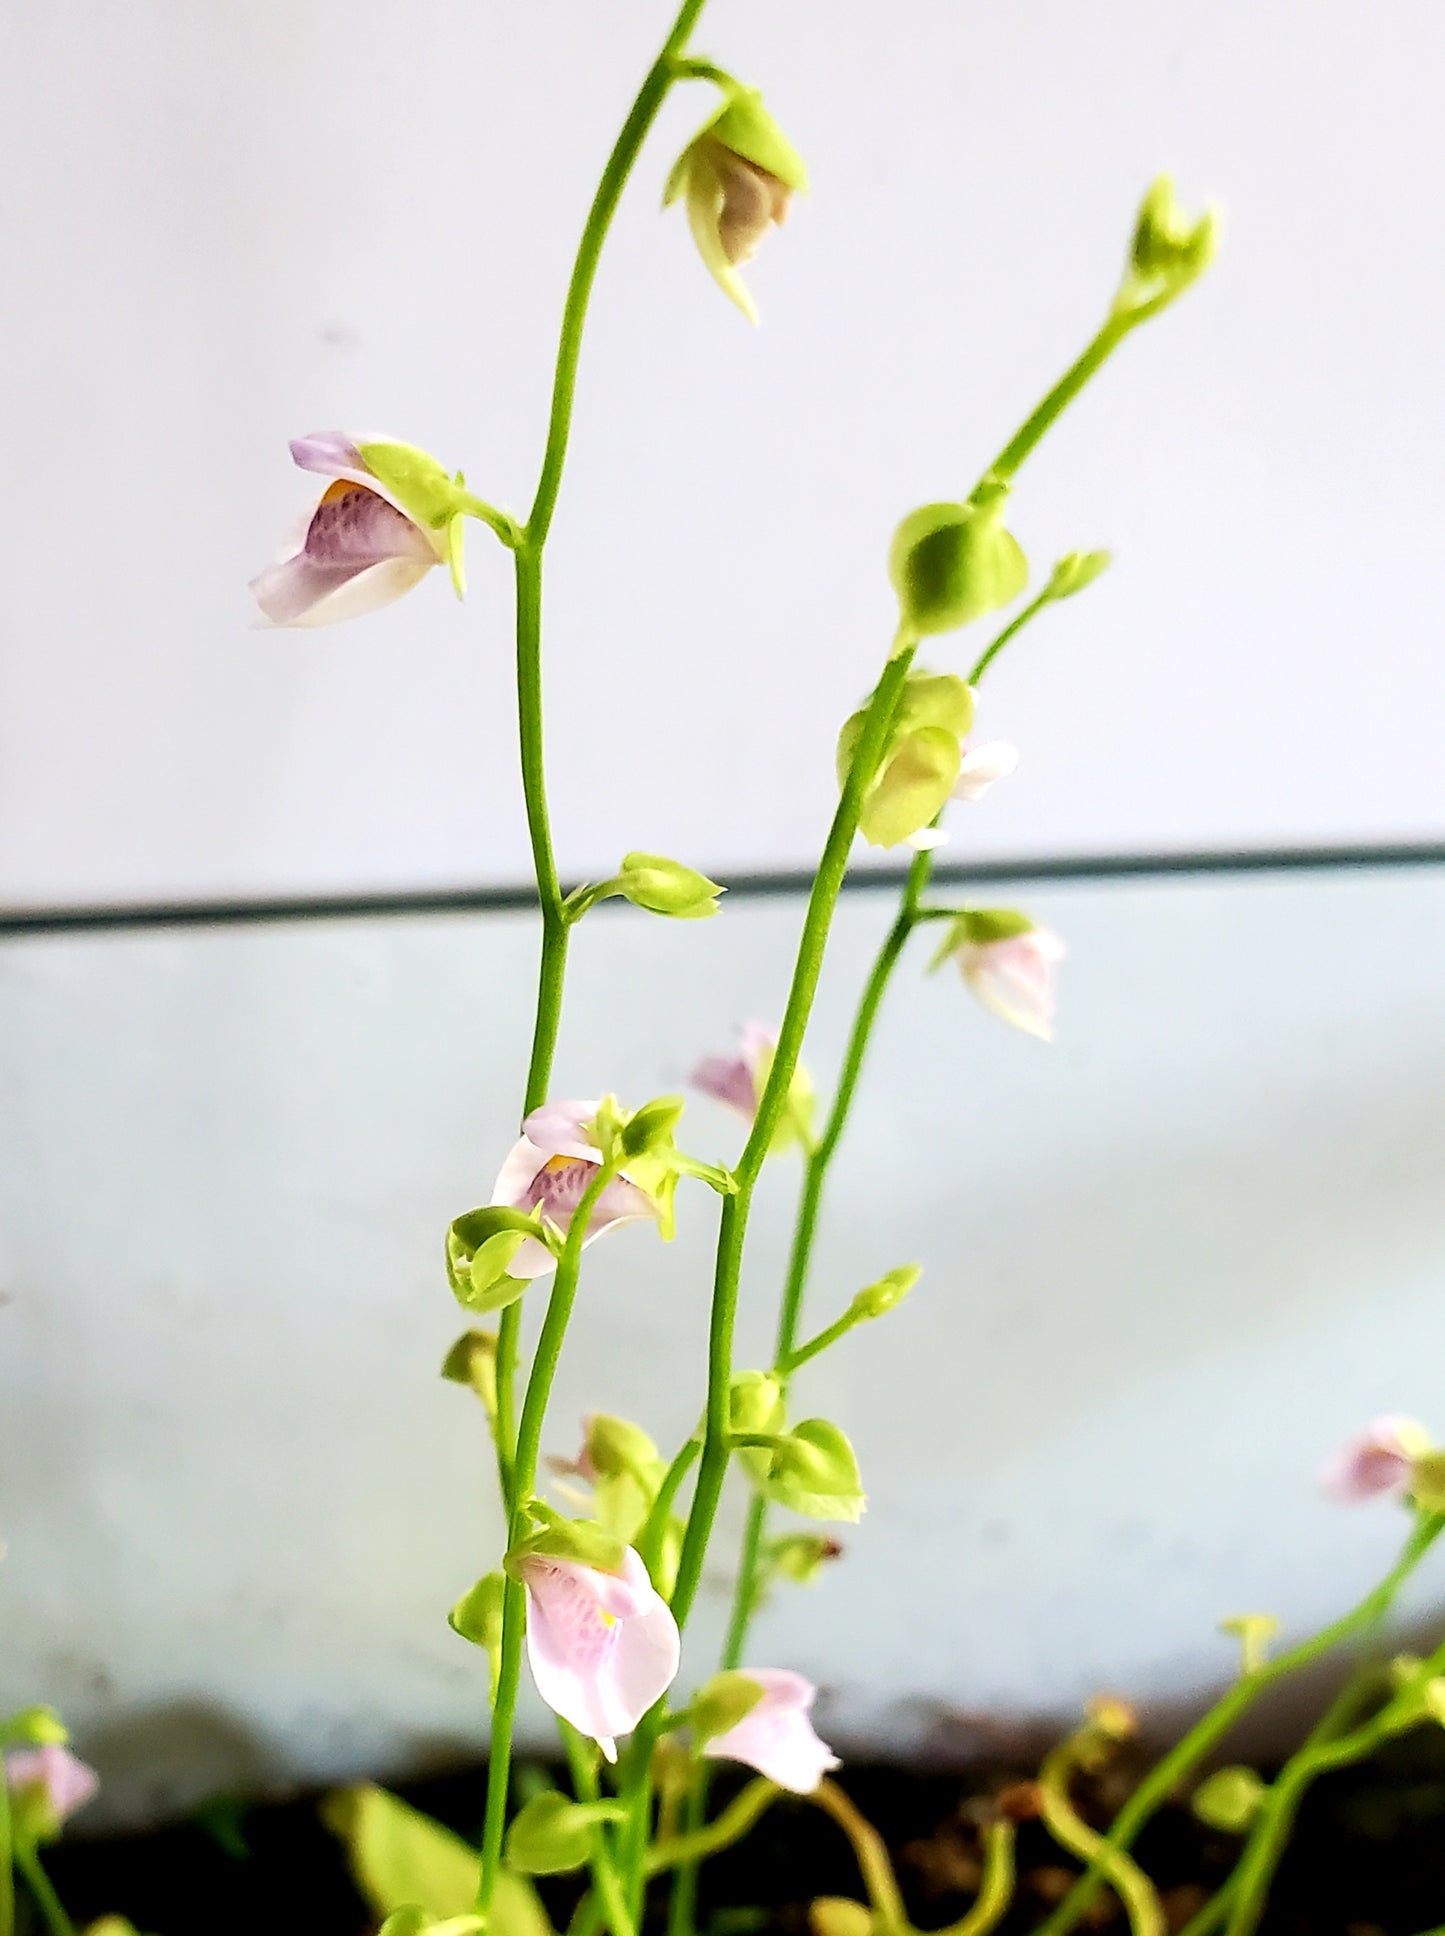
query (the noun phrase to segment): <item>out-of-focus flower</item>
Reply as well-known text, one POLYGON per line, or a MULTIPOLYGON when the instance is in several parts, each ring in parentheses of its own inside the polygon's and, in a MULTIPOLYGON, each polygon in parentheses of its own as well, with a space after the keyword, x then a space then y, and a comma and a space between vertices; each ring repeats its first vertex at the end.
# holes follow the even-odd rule
POLYGON ((966 910, 954 925, 938 959, 954 958, 966 984, 985 1008, 1013 1026, 1042 1040, 1051 1040, 1054 1009, 1053 971, 1066 952, 1061 937, 1012 910, 966 910))
POLYGON ((1321 1486, 1340 1503, 1357 1503, 1384 1494, 1402 1494, 1409 1489, 1415 1460, 1432 1449, 1430 1436, 1416 1420, 1398 1415, 1382 1415, 1331 1458, 1320 1475, 1321 1486))
POLYGON ((388 440, 359 440, 340 432, 324 432, 293 440, 290 453, 299 467, 331 479, 299 535, 276 562, 252 580, 250 589, 265 617, 276 626, 316 626, 361 616, 395 601, 440 563, 449 562, 460 580, 460 521, 449 509, 455 490, 442 467, 424 453, 388 440))
POLYGON ((12 1750, 4 1756, 4 1774, 18 1820, 29 1835, 42 1840, 56 1836, 67 1819, 91 1799, 100 1785, 93 1770, 61 1744, 49 1743, 38 1747, 12 1750))
POLYGON ((755 305, 737 270, 752 259, 769 230, 784 223, 794 191, 807 191, 806 165, 764 108, 756 90, 738 88, 727 94, 721 107, 698 132, 672 169, 665 188, 664 207, 683 197, 691 233, 706 266, 720 286, 752 322, 758 321, 755 305))
MULTIPOLYGON (((593 1132, 600 1105, 598 1101, 558 1101, 545 1104, 524 1119, 523 1135, 506 1158, 496 1182, 491 1204, 534 1214, 565 1233, 574 1214, 595 1179, 603 1161, 593 1132)), ((670 1204, 636 1185, 625 1171, 608 1182, 592 1210, 584 1242, 589 1244, 607 1231, 630 1222, 653 1219, 670 1235, 670 1204)), ((533 1278, 552 1269, 556 1261, 545 1245, 535 1238, 525 1238, 505 1266, 511 1278, 533 1278)))
POLYGON ((628 1546, 619 1573, 609 1573, 576 1561, 526 1554, 514 1566, 527 1592, 527 1650, 533 1676, 542 1699, 559 1715, 597 1743, 608 1761, 616 1761, 616 1736, 629 1733, 678 1674, 681 1638, 670 1610, 653 1587, 640 1556, 628 1546))
POLYGON ((802 1675, 783 1669, 745 1669, 733 1675, 718 1677, 745 1687, 750 1682, 757 1690, 757 1699, 736 1723, 707 1740, 701 1750, 706 1757, 737 1761, 751 1767, 781 1787, 802 1795, 813 1792, 826 1773, 841 1763, 815 1732, 808 1714, 816 1697, 816 1688, 802 1675))
MULTIPOLYGON (((778 1039, 777 1031, 760 1021, 750 1020, 740 1025, 736 1049, 732 1054, 703 1057, 688 1078, 692 1087, 753 1122, 771 1070, 778 1039)), ((815 1097, 813 1083, 806 1069, 800 1063, 795 1069, 784 1108, 769 1149, 774 1153, 811 1136, 815 1097)))

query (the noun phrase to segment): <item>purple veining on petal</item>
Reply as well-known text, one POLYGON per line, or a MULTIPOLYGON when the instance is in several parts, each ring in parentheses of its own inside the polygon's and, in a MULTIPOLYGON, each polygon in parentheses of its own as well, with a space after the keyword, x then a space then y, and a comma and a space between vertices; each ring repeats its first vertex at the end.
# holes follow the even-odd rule
POLYGON ((390 558, 409 558, 433 564, 438 557, 433 542, 419 525, 375 492, 361 485, 342 482, 330 486, 317 506, 307 531, 304 547, 306 557, 323 566, 345 566, 355 571, 390 558))

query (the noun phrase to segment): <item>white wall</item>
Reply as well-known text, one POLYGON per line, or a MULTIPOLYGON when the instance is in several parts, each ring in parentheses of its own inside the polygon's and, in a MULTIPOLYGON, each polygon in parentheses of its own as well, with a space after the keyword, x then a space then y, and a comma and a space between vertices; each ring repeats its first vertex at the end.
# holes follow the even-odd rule
MULTIPOLYGON (((1349 1603, 1381 1572, 1403 1527, 1389 1504, 1350 1514, 1316 1495, 1316 1467, 1343 1434, 1386 1407, 1445 1424, 1440 1193, 1445 877, 1422 874, 1035 890, 1026 901, 1070 938, 1060 1042, 1048 1051, 975 1011, 953 975, 922 976, 923 948, 900 971, 830 1194, 809 1315, 825 1323, 859 1284, 910 1258, 928 1267, 911 1301, 799 1378, 798 1404, 853 1431, 871 1504, 827 1583, 780 1599, 759 1626, 753 1662, 793 1664, 824 1683, 827 1728, 858 1749, 975 1741, 963 1718, 1058 1718, 1101 1686, 1167 1705, 1227 1679, 1233 1659, 1214 1622, 1239 1610, 1275 1609, 1297 1634, 1349 1603)), ((412 1768, 478 1749, 484 1731, 478 1657, 444 1627, 444 1609, 495 1557, 500 1536, 479 1409, 435 1371, 460 1322, 439 1268, 444 1223, 485 1195, 514 1128, 533 933, 510 916, 29 942, 0 949, 0 1379, 0 1701, 56 1699, 106 1772, 111 1815, 177 1804, 209 1788, 412 1768)), ((609 912, 579 933, 557 1090, 641 1098, 674 1087, 741 1013, 777 1011, 786 982, 797 908, 739 901, 707 929, 609 912)), ((630 1229, 594 1247, 559 1380, 546 1447, 568 1455, 584 1409, 630 1412, 675 1446, 700 1408, 715 1200, 684 1191, 676 1244, 630 1229)), ((782 1159, 765 1176, 746 1265, 739 1363, 766 1354, 797 1172, 782 1159)), ((845 903, 809 1054, 825 1086, 888 905, 867 893, 845 903)), ((706 1673, 721 1628, 742 1501, 733 1494, 686 1653, 687 1677, 706 1673)), ((730 1119, 698 1102, 687 1117, 688 1146, 724 1158, 737 1144, 730 1119)), ((1439 1605, 1440 1568, 1413 1605, 1439 1605)))
MULTIPOLYGON (((706 103, 674 100, 622 209, 598 289, 549 589, 552 754, 565 871, 602 870, 630 844, 662 846, 722 871, 809 859, 830 801, 832 734, 872 677, 892 620, 882 561, 892 523, 915 502, 964 489, 1102 312, 1138 193, 1159 165, 1228 206, 1228 247, 1206 285, 1123 356, 1024 477, 1016 524, 1039 566, 1073 545, 1115 544, 1119 570, 1000 670, 986 724, 1026 745, 1012 804, 977 830, 990 853, 1441 833, 1437 732, 1445 678, 1437 631, 1442 264, 1429 232, 1445 17, 1431 0, 1295 0, 962 7, 945 0, 712 0, 698 44, 760 83, 813 166, 816 192, 754 270, 765 326, 754 334, 704 277, 678 216, 656 212, 665 167, 706 103)), ((244 585, 307 496, 284 439, 326 424, 380 427, 432 446, 484 490, 522 509, 534 478, 560 293, 592 182, 668 11, 661 3, 267 0, 220 10, 176 0, 61 0, 16 10, 1 88, 15 155, 5 219, 11 294, 0 320, 0 504, 8 561, 0 647, 0 899, 25 904, 522 878, 527 868, 508 698, 508 590, 500 554, 476 547, 467 609, 433 581, 397 611, 326 636, 253 633, 244 585)))

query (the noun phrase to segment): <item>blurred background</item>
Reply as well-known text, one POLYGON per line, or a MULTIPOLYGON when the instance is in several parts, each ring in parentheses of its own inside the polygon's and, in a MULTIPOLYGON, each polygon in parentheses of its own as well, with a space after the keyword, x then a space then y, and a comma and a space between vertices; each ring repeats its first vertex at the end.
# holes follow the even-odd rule
MULTIPOLYGON (((818 1258, 815 1315, 905 1258, 929 1266, 914 1300, 809 1373, 808 1404, 853 1429, 873 1505, 824 1585, 771 1608, 756 1647, 822 1681, 832 1736, 860 1752, 966 1752, 996 1728, 1061 1716, 1101 1684, 1167 1707, 1229 1675, 1218 1617, 1268 1607, 1299 1630, 1361 1592, 1393 1549, 1395 1517, 1326 1508, 1313 1474, 1333 1442, 1382 1408, 1440 1423, 1445 876, 1421 862, 1445 841, 1437 726, 1445 691, 1435 612, 1445 277, 1419 211, 1443 158, 1436 98, 1445 16, 1422 0, 1373 11, 1300 1, 966 9, 938 0, 712 0, 694 45, 763 87, 815 185, 748 274, 764 319, 754 332, 711 284, 660 184, 711 95, 675 92, 620 210, 597 287, 547 581, 548 752, 563 876, 607 873, 630 846, 674 853, 725 881, 810 867, 833 804, 833 742, 891 638, 886 540, 903 510, 964 490, 1101 319, 1143 187, 1168 166, 1187 204, 1224 203, 1226 247, 1201 286, 1130 343, 1022 472, 1011 521, 1040 573, 1064 549, 1111 545, 1117 567, 999 662, 979 726, 1022 745, 1020 774, 959 820, 950 859, 982 862, 1071 945, 1056 1047, 1014 1037, 912 961, 886 1012, 818 1258), (1344 851, 1313 870, 1247 867, 1279 849, 1344 851)), ((635 1, 261 0, 230 10, 77 0, 25 13, 0 88, 19 149, 5 210, 16 296, 0 319, 8 572, 0 678, 0 1701, 55 1700, 104 1774, 113 1820, 164 1812, 217 1788, 404 1771, 477 1753, 485 1728, 477 1661, 441 1617, 498 1548, 481 1417, 435 1370, 458 1325, 437 1261, 444 1222, 489 1193, 521 1095, 536 936, 525 913, 328 915, 324 898, 512 887, 529 874, 515 757, 507 561, 478 531, 465 607, 435 578, 393 611, 329 633, 256 631, 244 586, 311 495, 285 439, 335 425, 418 441, 519 513, 535 482, 562 289, 601 161, 667 25, 667 8, 635 1), (303 904, 287 923, 145 915, 281 900, 303 904)), ((557 1090, 643 1097, 671 1087, 744 1016, 781 1009, 801 900, 738 892, 705 928, 599 912, 579 935, 557 1090)), ((583 1409, 628 1411, 675 1443, 700 1402, 712 1199, 692 1198, 671 1251, 632 1230, 595 1253, 548 1448, 569 1454, 583 1409)), ((807 1054, 824 1090, 890 902, 881 888, 847 898, 807 1054)), ((795 1180, 775 1165, 750 1246, 743 1351, 764 1354, 795 1180)), ((723 1541, 689 1661, 701 1676, 728 1597, 723 1541)), ((693 1146, 726 1157, 735 1131, 699 1103, 693 1146)))

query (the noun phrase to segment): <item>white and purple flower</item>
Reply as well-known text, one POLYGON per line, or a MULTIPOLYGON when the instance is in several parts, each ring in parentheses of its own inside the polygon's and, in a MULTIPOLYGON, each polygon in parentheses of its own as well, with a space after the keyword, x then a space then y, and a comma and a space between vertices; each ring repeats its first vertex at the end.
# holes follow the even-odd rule
MULTIPOLYGON (((600 1105, 595 1101, 553 1101, 532 1112, 523 1122, 523 1135, 506 1158, 496 1182, 491 1203, 537 1214, 564 1233, 601 1168, 602 1156, 591 1131, 600 1105)), ((668 1234, 669 1212, 666 1202, 643 1189, 624 1171, 608 1181, 592 1209, 584 1241, 587 1245, 611 1229, 636 1221, 653 1220, 668 1234)), ((541 1241, 526 1237, 506 1267, 510 1276, 531 1279, 552 1270, 556 1260, 541 1241)))
POLYGON ((778 1040, 777 1030, 759 1021, 751 1020, 740 1025, 737 1034, 737 1048, 732 1054, 707 1056, 696 1065, 689 1078, 691 1087, 728 1107, 750 1122, 754 1119, 778 1040))
POLYGON ((1033 925, 1024 931, 986 940, 963 940, 956 949, 956 959, 965 983, 985 1008, 1012 1026, 1043 1040, 1051 1040, 1055 1003, 1053 980, 1055 966, 1067 953, 1062 939, 1050 929, 1033 925))
POLYGON ((67 1819, 91 1799, 100 1785, 96 1772, 62 1745, 48 1743, 38 1747, 12 1750, 4 1756, 4 1777, 18 1813, 33 1833, 46 1840, 56 1835, 67 1819))
POLYGON ((1431 1449, 1431 1439, 1422 1424, 1402 1415, 1383 1415, 1373 1421, 1366 1431, 1347 1443, 1326 1465, 1319 1480, 1325 1491, 1340 1503, 1358 1503, 1383 1495, 1403 1495, 1409 1488, 1416 1460, 1431 1449))
POLYGON ((297 466, 331 479, 300 533, 277 561, 252 580, 250 589, 267 621, 282 627, 316 626, 361 616, 394 602, 450 556, 448 530, 428 528, 409 512, 368 465, 357 440, 341 432, 322 432, 293 440, 289 448, 297 466))
POLYGON ((788 1669, 743 1669, 737 1678, 753 1682, 763 1691, 755 1706, 730 1728, 706 1741, 701 1752, 708 1757, 737 1761, 751 1767, 781 1787, 802 1795, 813 1792, 827 1772, 841 1765, 838 1759, 817 1735, 809 1717, 817 1689, 804 1677, 788 1669))
POLYGON ((531 1554, 516 1565, 527 1595, 527 1650, 534 1681, 545 1704, 579 1731, 596 1741, 607 1760, 616 1761, 616 1737, 630 1732, 676 1678, 680 1661, 680 1638, 674 1616, 652 1584, 640 1555, 628 1546, 619 1574, 608 1573, 578 1561, 531 1554))

